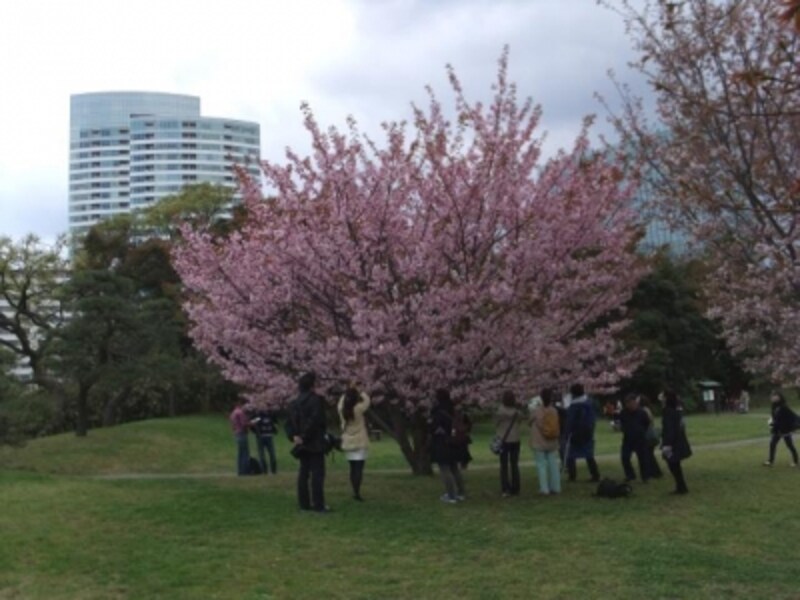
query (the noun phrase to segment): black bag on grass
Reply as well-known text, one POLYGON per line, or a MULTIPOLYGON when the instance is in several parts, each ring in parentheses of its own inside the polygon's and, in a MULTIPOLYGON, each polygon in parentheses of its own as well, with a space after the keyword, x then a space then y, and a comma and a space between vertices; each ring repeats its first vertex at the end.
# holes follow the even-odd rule
POLYGON ((256 458, 250 456, 248 464, 248 475, 258 475, 262 474, 262 471, 260 463, 256 458))
POLYGON ((630 496, 633 491, 630 485, 626 483, 620 483, 608 478, 604 478, 599 483, 595 495, 596 497, 609 498, 626 498, 630 496))

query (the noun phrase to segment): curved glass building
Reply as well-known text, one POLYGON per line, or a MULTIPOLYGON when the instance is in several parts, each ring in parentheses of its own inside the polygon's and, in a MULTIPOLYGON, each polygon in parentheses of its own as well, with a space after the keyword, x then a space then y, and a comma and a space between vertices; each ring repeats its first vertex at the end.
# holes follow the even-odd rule
POLYGON ((257 180, 260 176, 260 128, 257 123, 223 118, 201 117, 200 99, 194 96, 147 92, 102 92, 71 95, 70 116, 69 222, 70 232, 80 234, 104 218, 152 204, 163 197, 180 191, 184 185, 207 182, 236 187, 236 178, 233 170, 236 165, 243 167, 257 180))

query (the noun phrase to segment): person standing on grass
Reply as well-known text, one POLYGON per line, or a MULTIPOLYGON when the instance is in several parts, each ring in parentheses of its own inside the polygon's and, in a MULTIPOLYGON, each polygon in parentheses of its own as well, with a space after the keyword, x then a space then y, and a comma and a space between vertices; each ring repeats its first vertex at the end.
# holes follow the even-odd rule
POLYGON ((325 504, 324 493, 325 465, 325 448, 326 422, 323 398, 314 392, 317 377, 312 371, 302 375, 298 381, 299 395, 290 405, 285 430, 289 439, 293 444, 292 454, 300 461, 298 474, 297 489, 299 508, 324 513, 332 510, 325 504), (311 491, 309 495, 309 478, 311 491))
POLYGON ((620 454, 626 482, 633 481, 637 478, 631 460, 632 454, 636 454, 639 465, 639 471, 642 482, 647 482, 651 476, 646 437, 651 422, 645 411, 639 406, 638 397, 634 394, 629 394, 625 399, 619 417, 620 425, 623 436, 620 454))
POLYGON ((444 389, 437 389, 435 395, 434 405, 431 414, 431 462, 437 465, 445 492, 440 499, 444 503, 454 504, 465 499, 464 483, 459 467, 460 454, 457 440, 454 441, 454 406, 448 390, 444 389))
POLYGON ((530 419, 531 431, 529 444, 533 451, 539 479, 540 494, 544 495, 557 494, 561 492, 561 483, 559 457, 560 435, 559 415, 554 403, 555 394, 551 388, 542 389, 540 396, 543 403, 534 409, 530 419))
POLYGON ((496 436, 503 440, 501 452, 499 456, 500 468, 501 493, 503 497, 507 497, 519 495, 520 487, 519 457, 520 453, 520 433, 519 422, 522 416, 516 405, 515 393, 507 391, 502 394, 501 402, 494 419, 496 436))
POLYGON ((338 412, 340 419, 342 431, 341 447, 347 458, 349 465, 349 474, 354 500, 363 501, 360 491, 363 478, 363 472, 368 453, 369 443, 369 438, 365 414, 371 403, 370 398, 364 393, 359 391, 355 386, 351 385, 340 399, 338 405, 338 412))
POLYGON ((277 418, 273 411, 259 410, 250 422, 256 438, 259 461, 261 465, 262 473, 266 474, 270 471, 273 475, 277 473, 277 463, 274 442, 274 436, 277 432, 277 418), (267 453, 269 457, 269 465, 266 458, 267 453))
POLYGON ((798 417, 788 406, 785 398, 782 393, 776 391, 771 394, 771 417, 770 421, 771 433, 771 438, 769 448, 769 459, 763 464, 766 466, 772 466, 774 462, 776 449, 778 442, 782 437, 792 456, 793 461, 791 467, 798 467, 798 453, 793 443, 792 432, 797 429, 798 421, 798 417))
POLYGON ((567 422, 566 426, 568 443, 566 462, 569 480, 575 482, 577 473, 576 468, 576 459, 581 458, 585 459, 590 472, 591 482, 598 482, 600 478, 599 471, 594 455, 596 415, 590 399, 586 395, 582 384, 577 383, 572 385, 570 389, 570 403, 567 409, 567 422))
POLYGON ((688 488, 685 481, 681 464, 683 460, 688 459, 692 454, 686 433, 682 410, 679 403, 677 395, 672 391, 666 391, 659 396, 664 405, 662 416, 662 454, 675 481, 676 487, 672 494, 688 494, 688 488))
POLYGON ((229 419, 237 446, 237 474, 241 476, 249 474, 249 464, 250 458, 248 438, 249 434, 249 421, 244 409, 245 405, 245 400, 241 399, 237 399, 234 409, 229 415, 229 419))
POLYGON ((647 415, 650 423, 647 434, 646 453, 651 471, 650 476, 655 479, 659 479, 663 477, 663 472, 655 457, 655 450, 660 441, 660 432, 657 428, 655 418, 651 408, 649 399, 644 395, 638 395, 639 406, 647 415))

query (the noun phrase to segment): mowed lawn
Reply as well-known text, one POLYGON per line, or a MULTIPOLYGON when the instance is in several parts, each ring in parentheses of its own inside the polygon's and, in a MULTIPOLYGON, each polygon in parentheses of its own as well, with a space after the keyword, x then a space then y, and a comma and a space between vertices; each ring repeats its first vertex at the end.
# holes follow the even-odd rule
MULTIPOLYGON (((760 466, 766 451, 766 416, 689 417, 688 429, 697 454, 684 465, 692 494, 682 497, 669 496, 670 479, 635 487, 634 498, 614 501, 592 498, 593 485, 572 483, 559 498, 538 498, 533 466, 524 465, 522 497, 501 500, 497 474, 488 450, 489 427, 480 427, 473 447, 476 463, 466 474, 469 499, 456 507, 439 503, 439 479, 408 475, 392 441, 375 443, 366 471, 363 505, 350 500, 343 456, 331 463, 327 484, 328 501, 336 511, 329 515, 301 513, 295 508, 293 462, 282 442, 279 449, 282 471, 278 476, 237 478, 223 475, 232 471, 234 450, 224 417, 198 417, 149 421, 93 432, 84 440, 68 435, 39 440, 19 450, 0 450, 0 598, 745 598, 800 598, 800 569, 798 563, 800 472, 788 467, 788 455, 783 447, 772 470, 760 466), (175 474, 165 478, 100 479, 96 475, 175 474), (705 444, 757 438, 764 443, 702 448, 705 444), (182 473, 209 477, 183 478, 182 473)), ((615 453, 620 439, 603 425, 599 430, 598 453, 615 453)), ((611 455, 599 461, 604 474, 620 477, 619 461, 611 455)))

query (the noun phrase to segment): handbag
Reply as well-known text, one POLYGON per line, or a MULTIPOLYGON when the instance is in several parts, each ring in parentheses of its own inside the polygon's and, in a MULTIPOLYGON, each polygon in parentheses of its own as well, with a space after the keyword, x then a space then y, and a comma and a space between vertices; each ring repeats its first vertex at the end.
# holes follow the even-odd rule
POLYGON ((502 452, 503 446, 517 418, 518 414, 516 412, 502 437, 496 436, 493 439, 490 443, 489 448, 492 453, 499 456, 502 452))

